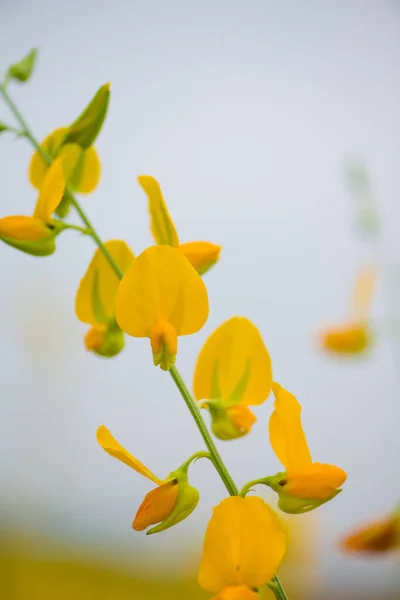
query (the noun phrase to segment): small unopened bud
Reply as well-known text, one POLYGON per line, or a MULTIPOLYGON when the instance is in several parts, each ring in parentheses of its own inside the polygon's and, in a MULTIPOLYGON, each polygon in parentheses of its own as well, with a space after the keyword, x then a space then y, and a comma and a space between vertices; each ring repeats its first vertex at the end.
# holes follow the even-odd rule
POLYGON ((113 357, 123 350, 125 342, 123 331, 114 323, 108 326, 102 325, 93 326, 86 334, 84 340, 86 348, 100 356, 105 357, 113 357))
POLYGON ((219 259, 221 250, 221 246, 208 242, 187 242, 189 243, 180 244, 179 248, 199 274, 202 275, 208 271, 219 259))

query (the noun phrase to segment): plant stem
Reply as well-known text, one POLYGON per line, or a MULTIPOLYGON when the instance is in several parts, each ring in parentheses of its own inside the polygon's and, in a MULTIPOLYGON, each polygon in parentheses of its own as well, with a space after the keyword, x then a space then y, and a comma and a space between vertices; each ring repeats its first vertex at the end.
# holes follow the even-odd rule
MULTIPOLYGON (((70 202, 89 231, 92 238, 107 260, 114 271, 118 278, 122 278, 123 274, 103 243, 97 232, 76 199, 73 193, 67 187, 65 192, 70 202)), ((28 139, 48 164, 51 164, 52 160, 50 156, 45 152, 36 139, 30 129, 17 107, 9 95, 4 84, 0 84, 0 92, 5 102, 16 119, 21 126, 23 135, 28 139)))
MULTIPOLYGON (((201 434, 210 454, 209 456, 205 453, 196 453, 196 457, 205 456, 210 458, 221 478, 227 490, 231 496, 239 496, 239 491, 222 458, 216 446, 198 407, 190 393, 177 368, 173 365, 170 369, 170 374, 181 394, 201 434)), ((103 243, 92 224, 80 206, 73 193, 66 187, 66 192, 68 199, 75 209, 86 226, 89 234, 99 248, 119 279, 122 279, 123 274, 103 243)), ((51 164, 52 160, 42 148, 30 130, 27 124, 13 101, 8 94, 4 83, 0 85, 0 92, 5 102, 19 123, 22 129, 21 133, 27 138, 48 164, 51 164)), ((271 589, 278 600, 289 600, 283 588, 277 575, 271 579, 271 589)))
POLYGON ((171 376, 179 390, 197 426, 210 453, 212 461, 222 480, 227 490, 231 496, 235 496, 239 495, 238 489, 224 463, 217 449, 200 411, 191 395, 178 370, 173 364, 169 371, 171 376))

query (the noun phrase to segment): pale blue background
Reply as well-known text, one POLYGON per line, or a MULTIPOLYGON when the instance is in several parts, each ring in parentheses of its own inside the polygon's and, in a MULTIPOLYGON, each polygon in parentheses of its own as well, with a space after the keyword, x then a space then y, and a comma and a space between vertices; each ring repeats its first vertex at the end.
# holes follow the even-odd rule
MULTIPOLYGON (((315 335, 320 326, 346 318, 351 286, 358 267, 376 256, 387 267, 399 258, 399 198, 400 106, 399 65, 400 3, 394 0, 281 1, 181 0, 95 2, 73 0, 67 2, 0 0, 0 71, 38 44, 40 54, 35 76, 28 85, 9 88, 39 138, 74 119, 100 84, 111 81, 112 97, 108 119, 97 144, 103 163, 103 181, 94 195, 81 200, 103 238, 125 238, 137 253, 151 243, 145 198, 135 179, 139 173, 150 173, 159 179, 182 241, 208 239, 224 246, 220 264, 206 276, 211 306, 210 320, 198 335, 180 340, 178 365, 190 383, 195 359, 207 335, 222 321, 236 314, 246 315, 259 326, 273 359, 275 378, 297 395, 304 408, 303 420, 315 460, 340 464, 350 475, 342 496, 318 511, 319 540, 317 569, 323 573, 322 589, 379 591, 396 587, 393 561, 350 558, 337 551, 337 538, 354 525, 389 511, 399 497, 399 390, 390 343, 382 328, 370 358, 338 362, 318 352, 315 335), (350 158, 367 164, 378 196, 383 227, 380 247, 363 242, 354 230, 354 207, 344 182, 344 166, 350 158)), ((115 360, 105 361, 86 353, 81 340, 85 330, 73 313, 75 291, 94 250, 92 241, 67 232, 59 238, 57 255, 40 261, 1 245, 0 256, 1 361, 0 446, 1 515, 23 526, 88 544, 108 542, 110 553, 126 547, 127 562, 159 553, 165 567, 185 565, 187 549, 200 542, 211 509, 226 493, 205 460, 193 467, 192 478, 203 494, 200 506, 189 520, 159 536, 134 535, 129 526, 149 482, 108 458, 95 443, 95 427, 104 422, 120 441, 162 477, 203 444, 169 376, 152 367, 149 344, 144 340, 128 340, 126 351, 115 360)), ((32 148, 5 135, 0 138, 0 215, 32 212, 36 196, 25 175, 32 148)), ((278 471, 279 465, 268 444, 267 423, 273 400, 257 411, 260 418, 251 437, 219 446, 237 482, 278 471)), ((387 288, 381 279, 372 313, 379 327, 384 323, 387 288)), ((9 120, 9 113, 0 105, 0 120, 9 120)))

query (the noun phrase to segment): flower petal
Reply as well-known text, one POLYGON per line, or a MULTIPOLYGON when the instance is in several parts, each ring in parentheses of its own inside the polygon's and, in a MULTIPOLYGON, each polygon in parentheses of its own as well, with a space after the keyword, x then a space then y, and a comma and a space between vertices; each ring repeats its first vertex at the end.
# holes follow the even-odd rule
POLYGON ((351 300, 350 311, 350 320, 357 322, 366 321, 369 317, 374 291, 376 286, 377 270, 374 265, 368 265, 368 266, 360 270, 356 278, 355 284, 351 300))
POLYGON ((98 428, 96 436, 100 446, 109 454, 160 486, 162 482, 162 480, 157 477, 138 460, 122 447, 112 435, 106 427, 103 425, 98 428))
POLYGON ((222 247, 209 242, 197 241, 199 242, 188 242, 179 245, 179 248, 199 274, 202 275, 210 269, 219 259, 219 258, 222 247))
POLYGON ((148 208, 151 219, 151 230, 155 241, 160 245, 179 246, 179 238, 166 204, 159 184, 156 179, 148 175, 142 175, 137 178, 142 188, 148 196, 148 208))
POLYGON ((62 157, 64 171, 67 182, 71 190, 84 194, 89 194, 97 187, 100 179, 101 171, 101 164, 97 152, 93 146, 85 150, 77 144, 67 144, 59 149, 58 156, 62 157))
POLYGON ((202 349, 197 360, 194 376, 193 388, 196 399, 214 399, 250 405, 260 404, 266 400, 270 394, 272 379, 272 370, 271 359, 258 330, 252 322, 243 317, 233 317, 218 327, 207 340, 202 349))
MULTIPOLYGON (((49 166, 48 164, 39 151, 36 150, 32 155, 29 167, 29 178, 32 184, 36 189, 40 189, 43 183, 44 178, 49 166)), ((46 137, 40 144, 42 149, 52 160, 56 155, 65 136, 67 128, 63 127, 55 130, 46 137)))
POLYGON ((153 331, 160 321, 166 321, 174 327, 177 335, 188 335, 196 332, 203 326, 207 319, 209 310, 207 290, 201 278, 187 260, 178 249, 167 246, 154 246, 147 249, 139 255, 122 279, 117 292, 116 301, 116 315, 117 321, 123 331, 134 337, 151 337, 153 331))
POLYGON ((219 594, 211 600, 256 600, 259 598, 259 594, 246 586, 235 586, 226 588, 219 594))
POLYGON ((21 241, 36 241, 45 239, 51 235, 51 230, 38 218, 26 216, 9 216, 0 219, 0 237, 4 237, 21 241))
POLYGON ((353 532, 344 538, 341 545, 342 549, 364 553, 383 553, 400 548, 400 515, 394 514, 384 519, 369 523, 353 532))
POLYGON ((178 498, 179 486, 177 482, 169 482, 161 485, 148 493, 145 497, 137 512, 136 516, 132 525, 133 529, 137 531, 142 531, 151 525, 163 522, 172 512, 178 498))
POLYGON ((39 195, 33 215, 33 217, 40 219, 45 223, 50 221, 52 215, 62 200, 65 188, 65 181, 62 162, 60 158, 57 158, 47 170, 41 186, 39 195))
POLYGON ((306 468, 312 464, 312 460, 303 429, 301 421, 301 407, 296 398, 281 386, 273 382, 272 387, 275 398, 274 411, 270 417, 269 426, 269 432, 271 444, 276 455, 288 471, 294 471, 306 468))
POLYGON ((320 340, 323 348, 328 351, 343 355, 355 354, 359 354, 365 351, 370 346, 372 341, 368 325, 367 323, 360 323, 354 324, 350 323, 344 325, 329 328, 323 331, 320 336, 320 340))
POLYGON ((201 564, 199 574, 199 583, 206 590, 213 593, 217 593, 230 586, 243 585, 253 588, 264 585, 270 580, 277 569, 284 555, 286 549, 285 538, 282 526, 277 516, 260 497, 230 497, 225 499, 215 508, 206 533, 201 564))
POLYGON ((308 499, 327 499, 336 493, 336 492, 347 479, 347 474, 340 468, 333 465, 318 463, 314 463, 303 469, 296 472, 290 471, 287 476, 284 488, 285 493, 301 498, 308 499))
MULTIPOLYGON (((106 325, 115 318, 115 298, 120 281, 104 255, 99 248, 95 253, 91 262, 85 274, 80 283, 76 296, 75 307, 76 315, 80 321, 93 325, 103 324, 106 325)), ((124 273, 134 261, 134 256, 127 244, 123 241, 119 240, 112 240, 105 243, 105 247, 114 259, 120 270, 124 273)))

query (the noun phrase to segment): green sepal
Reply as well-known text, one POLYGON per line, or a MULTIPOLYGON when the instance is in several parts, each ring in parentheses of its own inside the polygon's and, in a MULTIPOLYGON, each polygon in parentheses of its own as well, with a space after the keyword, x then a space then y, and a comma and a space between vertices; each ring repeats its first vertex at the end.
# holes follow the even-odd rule
POLYGON ((169 350, 166 344, 163 344, 160 352, 153 353, 153 362, 154 366, 160 366, 161 369, 168 372, 172 365, 174 365, 176 360, 176 355, 172 354, 169 350))
POLYGON ((279 498, 278 503, 278 507, 284 512, 290 514, 302 514, 311 511, 328 502, 338 495, 342 490, 340 489, 336 490, 329 498, 323 499, 308 499, 296 497, 285 492, 285 485, 287 474, 286 472, 281 472, 273 476, 265 478, 262 482, 260 479, 259 483, 263 483, 278 493, 279 498))
POLYGON ((56 249, 55 238, 57 234, 51 233, 49 236, 39 240, 29 241, 19 240, 12 238, 4 236, 0 236, 1 240, 8 245, 17 249, 25 253, 35 256, 41 257, 50 255, 54 253, 56 249))
POLYGON ((70 209, 70 199, 69 199, 67 194, 64 194, 61 200, 61 201, 55 210, 55 214, 60 218, 64 218, 69 215, 70 209))
POLYGON ((211 400, 203 402, 202 407, 209 409, 211 417, 211 428, 214 435, 219 439, 226 441, 240 438, 247 434, 245 432, 241 431, 233 422, 229 414, 226 403, 216 400, 211 400))
POLYGON ((184 467, 171 473, 165 481, 165 483, 173 481, 175 485, 178 485, 178 494, 176 502, 173 509, 167 518, 161 523, 147 531, 145 535, 149 535, 163 531, 177 524, 187 518, 194 510, 197 507, 200 497, 199 491, 190 485, 188 479, 187 468, 184 467))
POLYGON ((2 122, 0 122, 0 133, 2 133, 8 131, 9 131, 9 126, 8 126, 2 122))
POLYGON ((101 86, 85 109, 73 123, 69 127, 63 140, 62 145, 70 143, 76 143, 84 149, 88 148, 93 144, 100 132, 107 114, 110 95, 109 83, 101 86))
POLYGON ((124 348, 125 344, 125 337, 123 331, 119 327, 116 322, 112 322, 108 327, 104 334, 104 339, 102 345, 97 349, 93 349, 92 351, 99 356, 106 358, 111 358, 115 356, 121 352, 124 348))
POLYGON ((7 73, 7 79, 12 79, 16 80, 20 82, 26 82, 31 76, 34 68, 37 55, 37 49, 33 49, 20 61, 10 66, 7 73))

